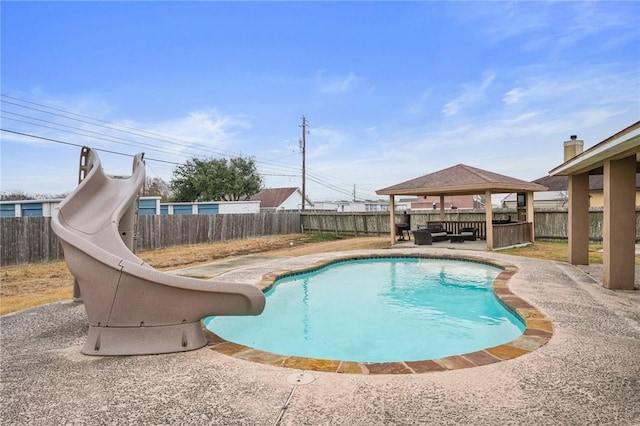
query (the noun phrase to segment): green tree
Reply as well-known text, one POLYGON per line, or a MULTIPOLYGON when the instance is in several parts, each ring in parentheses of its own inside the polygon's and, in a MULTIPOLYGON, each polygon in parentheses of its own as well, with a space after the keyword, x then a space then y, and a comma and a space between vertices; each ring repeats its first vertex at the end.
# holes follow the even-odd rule
POLYGON ((246 199, 260 191, 262 184, 262 178, 258 173, 253 159, 244 157, 236 157, 229 159, 200 159, 194 157, 176 168, 173 172, 173 178, 170 184, 174 201, 179 202, 208 201, 237 201, 246 199))

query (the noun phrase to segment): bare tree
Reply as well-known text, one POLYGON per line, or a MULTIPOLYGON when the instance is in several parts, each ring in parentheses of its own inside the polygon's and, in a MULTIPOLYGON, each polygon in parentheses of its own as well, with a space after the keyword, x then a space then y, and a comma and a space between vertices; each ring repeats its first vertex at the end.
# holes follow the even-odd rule
POLYGON ((169 184, 160 177, 147 177, 145 181, 144 191, 143 196, 161 196, 161 202, 168 202, 171 197, 171 190, 169 184))

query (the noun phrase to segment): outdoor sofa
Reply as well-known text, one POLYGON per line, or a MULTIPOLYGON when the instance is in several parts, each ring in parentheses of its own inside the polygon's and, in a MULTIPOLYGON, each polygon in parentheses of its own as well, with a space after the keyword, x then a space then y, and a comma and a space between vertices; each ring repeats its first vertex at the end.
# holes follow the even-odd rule
POLYGON ((430 232, 432 237, 432 242, 444 241, 448 240, 448 234, 446 230, 443 226, 439 225, 433 225, 435 226, 430 226, 425 229, 430 232))
POLYGON ((430 226, 426 228, 423 228, 412 231, 414 235, 415 244, 420 245, 429 245, 433 242, 445 241, 449 239, 448 234, 445 228, 441 226, 436 225, 434 226, 430 226))
POLYGON ((460 228, 460 235, 462 235, 466 241, 476 241, 477 237, 478 229, 473 227, 462 227, 464 228, 460 228))

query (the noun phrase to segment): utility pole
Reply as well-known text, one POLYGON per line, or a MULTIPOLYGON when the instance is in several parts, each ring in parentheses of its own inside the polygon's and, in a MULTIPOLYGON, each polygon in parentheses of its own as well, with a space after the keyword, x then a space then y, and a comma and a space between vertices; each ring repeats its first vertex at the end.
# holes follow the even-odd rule
POLYGON ((305 168, 306 146, 306 135, 308 131, 307 128, 307 124, 305 116, 303 114, 302 119, 302 125, 299 127, 302 127, 302 137, 300 141, 300 147, 302 155, 302 202, 301 211, 305 211, 306 197, 306 173, 305 168))

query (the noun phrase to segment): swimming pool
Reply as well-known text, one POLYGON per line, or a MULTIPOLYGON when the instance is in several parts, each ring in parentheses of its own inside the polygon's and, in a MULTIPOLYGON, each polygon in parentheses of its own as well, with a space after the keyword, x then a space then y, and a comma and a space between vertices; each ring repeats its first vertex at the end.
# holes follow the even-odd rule
POLYGON ((293 274, 277 280, 267 293, 267 305, 262 315, 255 317, 213 317, 205 319, 205 325, 223 339, 280 355, 362 362, 387 362, 431 359, 472 352, 512 341, 522 334, 524 325, 521 319, 505 308, 495 296, 491 285, 502 269, 487 264, 458 260, 405 257, 385 257, 351 260, 331 263, 316 270, 293 274))

